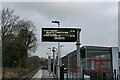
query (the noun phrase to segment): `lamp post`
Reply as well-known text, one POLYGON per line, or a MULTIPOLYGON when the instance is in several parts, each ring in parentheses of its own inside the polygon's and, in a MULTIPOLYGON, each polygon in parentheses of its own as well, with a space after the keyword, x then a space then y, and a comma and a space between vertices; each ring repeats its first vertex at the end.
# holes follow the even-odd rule
MULTIPOLYGON (((56 61, 54 61, 54 63, 55 65, 57 61, 58 63, 58 49, 55 47, 53 47, 56 52, 56 61)), ((60 57, 60 63, 62 66, 62 59, 60 57)), ((65 47, 62 45, 60 46, 60 50, 61 52, 61 47, 65 47)), ((58 75, 57 70, 56 71, 56 75, 58 75)), ((55 56, 55 53, 54 54, 55 56)))
POLYGON ((49 49, 48 61, 48 71, 51 72, 51 48, 47 48, 49 49))
POLYGON ((55 51, 54 56, 56 54, 55 58, 56 57, 54 60, 54 65, 55 63, 54 70, 55 68, 54 73, 55 74, 57 75, 57 71, 56 68, 57 70, 56 65, 58 64, 56 64, 58 60, 58 52, 57 54, 58 50, 56 47, 53 47, 56 52, 55 51))
MULTIPOLYGON (((49 66, 49 56, 48 57, 48 66, 49 66)), ((49 54, 50 53, 46 53, 48 56, 49 54)), ((49 71, 49 67, 48 67, 48 71, 49 71)))
POLYGON ((81 78, 82 79, 83 78, 82 74, 83 76, 82 71, 83 73, 82 68, 82 64, 81 66, 82 62, 81 59, 82 61, 81 57, 80 46, 81 45, 80 40, 80 35, 81 29, 77 29, 77 41, 76 45, 77 51, 77 78, 80 79, 81 78))
POLYGON ((60 46, 60 54, 61 52, 60 57, 60 66, 62 66, 62 52, 61 48, 65 46, 61 45, 60 46))
MULTIPOLYGON (((58 74, 57 78, 60 79, 60 42, 58 42, 58 63, 56 67, 59 67, 57 68, 58 70, 58 74)), ((60 28, 60 21, 52 21, 52 23, 57 23, 58 24, 58 28, 60 28)))
POLYGON ((60 21, 52 21, 52 23, 57 23, 58 25, 58 29, 60 26, 60 21))
POLYGON ((53 72, 55 75, 55 47, 52 48, 53 56, 53 72))

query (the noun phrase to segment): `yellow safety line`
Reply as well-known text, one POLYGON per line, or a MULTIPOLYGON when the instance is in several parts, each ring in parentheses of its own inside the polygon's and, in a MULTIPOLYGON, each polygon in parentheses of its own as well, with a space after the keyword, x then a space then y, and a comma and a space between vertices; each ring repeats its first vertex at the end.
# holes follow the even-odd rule
POLYGON ((43 73, 43 69, 40 74, 40 80, 41 80, 43 73))

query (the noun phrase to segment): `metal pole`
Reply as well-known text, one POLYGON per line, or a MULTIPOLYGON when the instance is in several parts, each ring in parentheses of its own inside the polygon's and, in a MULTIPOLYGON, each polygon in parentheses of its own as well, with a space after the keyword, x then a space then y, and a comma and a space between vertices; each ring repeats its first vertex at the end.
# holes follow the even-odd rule
POLYGON ((48 64, 49 68, 49 72, 51 72, 51 48, 47 48, 49 49, 49 66, 48 64))
MULTIPOLYGON (((57 69, 58 73, 57 78, 60 79, 60 42, 58 42, 58 63, 56 67, 57 67, 57 69)), ((58 28, 60 28, 60 21, 52 21, 52 23, 57 23, 58 24, 58 28)))
MULTIPOLYGON (((58 72, 58 79, 60 79, 60 42, 58 42, 58 66, 57 64, 58 72)), ((60 28, 60 21, 58 24, 58 28, 60 28)))
MULTIPOLYGON (((56 49, 56 53, 57 51, 55 61, 55 65, 57 65, 58 59, 58 51, 57 53, 58 50, 55 46, 54 49, 56 49)), ((55 66, 55 73, 57 77, 57 66, 55 66)))
POLYGON ((54 55, 55 57, 55 53, 54 46, 52 52, 53 50, 53 74, 55 74, 55 59, 54 55))
POLYGON ((50 73, 50 66, 51 68, 50 61, 50 56, 48 56, 48 70, 50 73))
POLYGON ((48 57, 48 72, 49 70, 49 55, 48 57))
POLYGON ((77 29, 77 41, 76 45, 77 49, 77 78, 82 79, 82 70, 81 59, 80 46, 81 45, 80 40, 80 33, 81 29, 77 29))
MULTIPOLYGON (((57 65, 58 59, 58 55, 56 53, 56 65, 57 65)), ((57 66, 56 68, 56 76, 58 75, 57 71, 58 73, 57 68, 57 66)))
POLYGON ((57 66, 58 70, 58 75, 57 75, 59 80, 60 76, 60 43, 58 41, 58 62, 57 66))
POLYGON ((65 47, 62 45, 60 45, 60 66, 62 66, 62 47, 65 47))
POLYGON ((49 65, 50 61, 49 63, 50 60, 49 59, 50 58, 49 53, 46 53, 48 56, 48 72, 50 72, 49 65))

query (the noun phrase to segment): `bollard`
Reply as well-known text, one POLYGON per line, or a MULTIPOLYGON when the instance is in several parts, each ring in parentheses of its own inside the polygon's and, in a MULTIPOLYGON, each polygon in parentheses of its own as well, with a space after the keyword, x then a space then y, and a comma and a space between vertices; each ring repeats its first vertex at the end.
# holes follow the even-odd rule
POLYGON ((116 69, 114 69, 114 79, 116 80, 116 69))

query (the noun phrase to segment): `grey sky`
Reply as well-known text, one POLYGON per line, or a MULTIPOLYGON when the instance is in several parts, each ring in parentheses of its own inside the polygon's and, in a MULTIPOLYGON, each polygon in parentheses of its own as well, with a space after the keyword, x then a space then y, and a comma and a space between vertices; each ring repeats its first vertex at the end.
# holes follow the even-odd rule
MULTIPOLYGON (((47 57, 46 53, 48 52, 48 47, 51 47, 56 46, 57 48, 57 43, 53 42, 41 42, 41 28, 44 27, 57 27, 57 25, 50 22, 53 20, 60 20, 61 22, 61 26, 62 28, 67 27, 81 28, 82 29, 81 36, 81 42, 82 46, 114 46, 114 47, 118 46, 118 3, 116 2, 21 2, 23 3, 17 2, 10 2, 6 3, 2 3, 3 7, 7 7, 15 10, 15 14, 26 20, 30 20, 33 22, 37 29, 36 33, 37 35, 39 45, 37 50, 35 54, 41 57, 47 57)), ((64 43, 60 43, 65 46, 61 49, 62 55, 62 56, 76 49, 75 42, 69 43, 64 43)))

